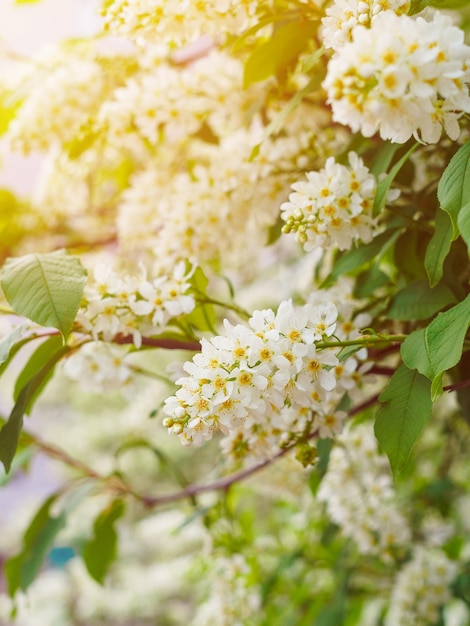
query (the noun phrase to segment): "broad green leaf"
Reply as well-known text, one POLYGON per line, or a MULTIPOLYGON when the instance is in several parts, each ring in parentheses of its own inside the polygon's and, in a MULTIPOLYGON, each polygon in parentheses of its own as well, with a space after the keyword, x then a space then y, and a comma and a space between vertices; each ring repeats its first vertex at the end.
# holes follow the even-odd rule
POLYGON ((383 142, 378 150, 374 156, 374 160, 370 168, 371 173, 377 178, 382 174, 386 173, 387 170, 395 154, 400 147, 400 145, 395 143, 389 142, 383 142))
POLYGON ((375 427, 375 433, 380 445, 388 457, 393 474, 396 478, 408 462, 412 449, 430 418, 432 409, 431 392, 431 382, 426 377, 414 370, 409 369, 402 364, 392 377, 379 398, 381 405, 376 416, 375 427))
POLYGON ((59 531, 65 526, 66 518, 65 511, 56 517, 50 516, 50 510, 57 498, 56 493, 45 501, 36 514, 24 535, 22 549, 19 554, 9 559, 5 565, 5 572, 10 596, 14 596, 19 589, 26 590, 36 577, 40 570, 43 562, 59 531))
POLYGON ((399 236, 400 232, 396 230, 392 232, 389 230, 376 237, 369 243, 350 250, 338 258, 334 264, 333 269, 329 276, 323 282, 320 287, 323 288, 327 287, 334 283, 341 275, 352 271, 362 266, 379 255, 391 246, 399 236))
MULTIPOLYGON (((62 335, 57 334, 42 340, 38 348, 32 354, 24 367, 20 373, 15 383, 13 396, 15 401, 17 401, 21 390, 44 368, 45 364, 49 363, 56 354, 63 351, 62 335)), ((40 391, 47 382, 53 373, 53 368, 51 368, 48 375, 44 377, 41 384, 36 391, 40 391)), ((26 413, 30 412, 27 408, 26 413)), ((34 401, 35 398, 30 399, 34 401)))
POLYGON ((466 244, 470 254, 470 202, 468 202, 462 206, 459 212, 458 219, 458 226, 462 237, 466 244))
POLYGON ((403 320, 421 320, 430 318, 436 313, 447 306, 456 302, 455 295, 444 285, 439 285, 431 289, 426 281, 417 281, 407 286, 399 292, 393 299, 387 315, 390 319, 403 320))
POLYGON ((95 521, 93 532, 93 536, 85 545, 83 551, 83 556, 84 562, 89 573, 98 583, 103 584, 106 575, 110 566, 117 556, 117 534, 115 528, 115 522, 124 514, 125 506, 123 500, 115 500, 109 507, 102 511, 95 521))
POLYGON ((270 39, 258 46, 248 58, 245 64, 243 82, 244 88, 256 82, 264 80, 285 70, 296 61, 300 54, 315 35, 318 25, 311 21, 296 21, 275 28, 270 39))
POLYGON ((450 250, 453 236, 453 230, 452 223, 449 216, 445 211, 438 209, 436 213, 435 227, 435 231, 427 247, 425 257, 424 263, 430 286, 435 287, 439 282, 443 275, 443 268, 444 262, 448 255, 450 250))
POLYGON ((426 329, 424 328, 415 331, 410 334, 403 343, 400 350, 401 356, 406 366, 411 369, 416 369, 422 374, 430 379, 434 378, 434 373, 427 344, 425 338, 426 329))
POLYGON ((453 240, 456 239, 459 233, 458 226, 458 215, 461 207, 470 202, 470 140, 455 153, 443 173, 438 185, 438 198, 441 208, 448 213, 452 223, 453 231, 453 240))
POLYGON ((25 338, 24 336, 28 332, 29 328, 29 324, 23 324, 18 326, 8 335, 0 342, 0 366, 8 361, 13 348, 18 342, 25 338))
POLYGON ((23 418, 25 413, 30 410, 31 406, 38 394, 43 388, 45 383, 49 378, 57 362, 69 349, 66 345, 49 360, 43 367, 19 392, 18 397, 7 421, 0 431, 0 460, 3 464, 7 473, 10 471, 12 461, 17 449, 19 436, 23 425, 23 418))
POLYGON ((470 323, 470 293, 464 300, 444 313, 439 313, 426 329, 425 338, 433 371, 434 377, 449 369, 457 364, 461 357, 465 336, 470 323))
POLYGON ((78 310, 86 281, 86 271, 77 257, 70 256, 63 251, 58 251, 48 254, 31 254, 21 257, 8 259, 3 269, 1 283, 6 298, 16 313, 30 319, 38 324, 43 326, 57 328, 65 338, 69 333, 78 310))
POLYGON ((461 8, 468 7, 468 0, 431 0, 429 4, 434 7, 438 8, 442 10, 448 10, 457 9, 461 8))
POLYGON ((393 181, 400 170, 418 146, 420 144, 415 143, 399 160, 385 177, 378 182, 374 199, 372 212, 373 216, 377 216, 382 210, 386 204, 387 196, 393 181))

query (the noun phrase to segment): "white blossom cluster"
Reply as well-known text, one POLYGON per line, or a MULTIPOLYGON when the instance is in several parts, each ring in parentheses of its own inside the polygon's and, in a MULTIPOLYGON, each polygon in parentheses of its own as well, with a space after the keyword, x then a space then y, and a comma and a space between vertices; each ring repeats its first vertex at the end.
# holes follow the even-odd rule
POLYGON ((405 565, 397 575, 390 602, 390 608, 385 621, 385 626, 432 626, 437 623, 439 616, 439 609, 450 599, 451 595, 449 587, 457 572, 456 564, 448 559, 446 555, 440 550, 421 547, 416 550, 412 560, 405 565))
POLYGON ((258 7, 262 0, 197 0, 115 0, 106 4, 103 10, 105 21, 105 27, 115 34, 125 36, 140 41, 162 41, 180 44, 193 41, 204 34, 218 39, 226 33, 237 34, 252 24, 258 7))
POLYGON ((92 282, 85 287, 83 302, 77 316, 77 321, 85 331, 89 331, 95 340, 111 341, 116 335, 132 335, 134 345, 139 348, 142 342, 142 336, 155 335, 162 332, 171 319, 191 312, 195 306, 194 296, 187 293, 190 287, 188 280, 190 276, 186 271, 184 263, 178 263, 171 276, 161 276, 149 281, 143 276, 123 276, 104 264, 97 264, 94 269, 92 282))
POLYGON ((114 390, 125 391, 128 395, 132 390, 132 384, 134 377, 134 372, 125 361, 125 354, 122 347, 112 345, 100 342, 92 342, 84 345, 78 350, 70 355, 63 363, 63 369, 68 378, 81 384, 84 388, 99 393, 107 393, 114 390))
POLYGON ((361 240, 366 243, 372 239, 378 223, 371 215, 376 188, 376 180, 355 152, 349 152, 349 166, 337 163, 333 157, 328 158, 324 168, 317 172, 306 173, 307 181, 298 181, 292 185, 293 192, 289 197, 289 201, 281 204, 281 217, 286 223, 283 228, 283 233, 295 233, 298 241, 302 243, 307 251, 317 247, 327 248, 335 245, 341 250, 349 249, 354 241, 361 240))
POLYGON ((459 119, 463 112, 470 113, 470 98, 468 88, 470 77, 470 47, 464 44, 464 34, 448 16, 436 12, 431 21, 397 14, 390 10, 379 13, 372 21, 370 28, 355 26, 351 35, 352 41, 341 46, 330 60, 326 78, 323 84, 333 111, 333 119, 368 137, 378 132, 381 138, 404 144, 412 135, 427 143, 437 143, 443 130, 455 141, 460 134, 459 119))
POLYGON ((323 45, 327 48, 332 48, 336 50, 346 43, 352 41, 352 31, 355 26, 360 25, 369 28, 374 18, 380 13, 387 10, 391 10, 398 14, 407 13, 410 5, 410 0, 363 0, 359 1, 353 0, 336 0, 333 4, 326 9, 326 17, 322 18, 323 27, 322 32, 323 45))
POLYGON ((365 424, 347 430, 337 439, 337 444, 331 453, 328 468, 318 492, 319 500, 325 502, 328 514, 334 522, 340 526, 343 535, 353 540, 361 554, 378 555, 387 560, 395 547, 407 545, 411 537, 409 526, 395 503, 392 479, 387 458, 377 452, 377 442, 370 426, 365 424))
POLYGON ((255 311, 247 326, 241 324, 234 326, 225 320, 225 335, 201 341, 202 351, 183 366, 187 375, 176 381, 180 386, 175 395, 166 400, 164 425, 173 433, 179 436, 183 445, 200 445, 220 430, 225 436, 220 446, 231 458, 240 459, 245 457, 264 458, 277 452, 281 446, 316 432, 319 437, 330 437, 340 432, 346 413, 336 409, 340 399, 360 378, 358 361, 352 357, 340 363, 336 355, 339 349, 317 347, 318 343, 332 336, 335 331, 337 320, 337 310, 335 304, 294 306, 290 299, 281 303, 276 313, 270 309, 255 311))
POLYGON ((48 53, 48 57, 41 61, 44 65, 35 80, 28 81, 26 99, 9 127, 8 139, 13 149, 27 153, 33 150, 46 150, 52 145, 65 143, 75 138, 98 110, 105 93, 106 82, 101 66, 93 59, 72 54, 68 56, 55 49, 48 53))

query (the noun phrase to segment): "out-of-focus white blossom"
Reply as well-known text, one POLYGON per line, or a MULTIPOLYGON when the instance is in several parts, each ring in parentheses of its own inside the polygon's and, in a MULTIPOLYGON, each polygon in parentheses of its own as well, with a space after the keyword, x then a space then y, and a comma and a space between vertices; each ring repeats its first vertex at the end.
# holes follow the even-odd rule
POLYGON ((438 620, 440 607, 444 605, 451 597, 449 586, 457 573, 456 563, 450 561, 442 551, 421 547, 416 550, 412 559, 399 572, 396 578, 390 601, 390 607, 385 622, 385 626, 433 626, 438 620))
POLYGON ((367 244, 372 238, 378 222, 372 218, 372 209, 376 188, 376 182, 374 177, 357 154, 352 151, 349 155, 349 166, 338 164, 332 156, 327 160, 324 168, 318 172, 307 172, 307 181, 298 181, 291 186, 294 192, 289 195, 289 202, 281 204, 282 218, 286 223, 282 232, 289 233, 294 232, 307 251, 317 247, 337 246, 340 250, 349 249, 354 241, 361 240, 367 244))
POLYGON ((464 44, 464 32, 454 25, 449 17, 437 12, 431 21, 387 11, 379 13, 370 27, 356 26, 352 31, 352 41, 339 48, 329 62, 327 76, 323 84, 333 111, 333 119, 368 137, 378 132, 381 138, 404 144, 413 135, 427 143, 436 143, 444 130, 451 139, 456 140, 460 134, 459 117, 465 112, 470 112, 470 100, 468 88, 470 77, 470 47, 464 44))
POLYGON ((374 18, 380 13, 387 10, 391 10, 398 14, 406 13, 410 5, 410 0, 334 0, 333 4, 326 9, 326 17, 322 18, 323 28, 322 33, 323 45, 328 48, 337 49, 352 40, 352 30, 355 26, 360 25, 369 28, 374 18))
POLYGON ((115 0, 106 4, 103 11, 106 27, 114 33, 140 41, 163 41, 179 44, 193 41, 202 35, 208 35, 218 39, 226 33, 237 34, 252 24, 258 5, 267 3, 262 0, 201 0, 115 0))
POLYGON ((390 558, 391 551, 398 546, 406 546, 410 539, 410 529, 403 515, 398 509, 394 499, 394 490, 387 457, 378 453, 376 440, 370 426, 365 424, 353 428, 349 428, 338 438, 338 442, 331 453, 327 472, 322 481, 318 494, 319 500, 325 502, 328 514, 335 523, 339 525, 343 534, 353 540, 361 553, 378 555, 386 559, 390 558))

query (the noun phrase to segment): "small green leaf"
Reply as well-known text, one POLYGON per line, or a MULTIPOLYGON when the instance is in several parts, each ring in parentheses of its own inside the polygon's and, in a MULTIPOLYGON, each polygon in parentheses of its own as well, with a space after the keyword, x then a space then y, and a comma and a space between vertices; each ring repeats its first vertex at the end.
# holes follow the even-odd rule
POLYGON ((356 248, 351 249, 344 254, 340 256, 334 264, 332 272, 330 274, 320 286, 322 288, 328 287, 332 284, 342 275, 352 271, 362 266, 366 263, 385 251, 394 244, 400 233, 398 230, 393 231, 389 230, 374 238, 370 243, 364 245, 360 245, 356 248))
POLYGON ((430 318, 436 313, 447 306, 456 302, 454 294, 444 285, 439 285, 431 289, 426 281, 417 281, 407 286, 399 292, 393 299, 387 315, 390 319, 403 320, 421 320, 430 318))
POLYGON ((399 160, 392 168, 388 174, 384 178, 378 182, 374 200, 372 212, 373 216, 377 216, 385 206, 389 190, 393 181, 403 166, 418 146, 420 144, 415 143, 399 160))
POLYGON ((191 286, 187 293, 193 294, 197 302, 195 309, 185 318, 187 322, 199 330, 203 331, 208 330, 212 331, 215 327, 216 321, 216 316, 214 306, 208 302, 204 302, 204 298, 207 297, 207 290, 208 280, 201 267, 197 267, 189 281, 191 286))
POLYGON ((40 570, 43 562, 59 531, 65 526, 66 518, 65 511, 55 518, 50 515, 50 510, 57 498, 56 493, 45 501, 36 514, 23 537, 23 546, 21 552, 7 561, 4 568, 8 584, 9 595, 13 597, 19 589, 26 590, 36 577, 40 570))
POLYGON ((458 225, 461 235, 467 246, 470 256, 470 202, 468 202, 462 206, 459 212, 457 221, 458 225))
POLYGON ((48 254, 31 254, 21 257, 8 259, 3 268, 1 283, 5 296, 15 312, 43 326, 57 328, 65 338, 69 333, 78 310, 86 281, 86 271, 77 257, 70 256, 63 251, 58 251, 48 254))
POLYGON ((115 522, 124 514, 125 506, 123 500, 115 500, 109 507, 102 511, 95 521, 93 537, 85 544, 83 551, 83 558, 87 569, 89 573, 98 583, 103 584, 106 575, 110 566, 117 556, 117 534, 115 528, 115 522))
POLYGON ((453 229, 453 235, 452 239, 455 240, 459 234, 458 223, 458 215, 461 208, 470 202, 470 140, 455 153, 443 173, 438 185, 438 198, 442 209, 447 212, 451 220, 453 229))
POLYGON ((402 364, 390 380, 387 386, 381 394, 379 399, 382 404, 378 411, 375 424, 375 433, 380 445, 387 454, 394 477, 396 478, 408 462, 412 449, 430 418, 432 409, 431 392, 431 382, 424 376, 402 364))
POLYGON ((445 211, 438 209, 436 213, 435 227, 435 231, 430 241, 426 250, 424 263, 430 286, 435 287, 439 282, 443 275, 443 270, 444 262, 448 255, 451 247, 453 232, 452 223, 449 216, 445 211))
POLYGON ((432 0, 411 0, 410 7, 409 12, 408 10, 408 15, 414 15, 420 12, 425 9, 425 8, 431 4, 432 0))
POLYGON ((297 20, 275 28, 270 39, 258 46, 248 58, 245 64, 243 83, 244 89, 252 84, 266 79, 283 71, 293 64, 315 35, 318 25, 312 21, 304 21, 300 22, 297 20))
POLYGON ((25 334, 29 331, 29 324, 23 324, 18 326, 8 335, 0 342, 0 366, 9 361, 9 359, 13 348, 20 340, 24 339, 25 334))

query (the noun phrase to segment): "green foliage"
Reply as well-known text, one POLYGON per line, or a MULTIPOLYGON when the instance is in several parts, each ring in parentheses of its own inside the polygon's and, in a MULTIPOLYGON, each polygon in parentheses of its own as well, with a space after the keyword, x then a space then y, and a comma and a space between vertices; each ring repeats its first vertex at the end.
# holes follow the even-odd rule
POLYGON ((115 524, 119 518, 121 518, 125 510, 125 503, 121 500, 117 499, 112 501, 110 505, 99 514, 95 521, 93 529, 93 535, 85 545, 83 549, 83 559, 90 576, 99 583, 103 584, 107 573, 110 566, 117 556, 117 536, 115 524))
POLYGON ((11 354, 15 345, 19 342, 24 339, 29 330, 29 324, 23 324, 18 326, 8 335, 0 342, 0 366, 8 362, 11 354))
POLYGON ((195 308, 185 319, 190 325, 201 331, 207 330, 211 331, 215 328, 216 316, 214 307, 209 300, 207 295, 208 279, 201 267, 197 267, 189 281, 191 286, 188 292, 193 294, 196 300, 197 304, 195 308))
POLYGON ((5 565, 5 572, 10 596, 14 596, 18 590, 26 590, 38 575, 44 560, 58 533, 66 524, 66 511, 61 512, 58 516, 52 516, 50 512, 57 498, 56 493, 43 503, 30 524, 23 537, 23 546, 19 554, 9 559, 5 565))
POLYGON ((408 462, 412 449, 430 418, 432 409, 431 392, 431 383, 426 377, 417 372, 410 369, 402 364, 392 377, 379 398, 381 405, 377 413, 375 425, 375 434, 381 446, 389 458, 390 464, 394 477, 398 476, 408 462))
POLYGON ((281 76, 286 73, 288 69, 294 65, 300 55, 305 49, 316 32, 318 26, 314 22, 306 21, 301 22, 296 20, 274 28, 272 37, 256 47, 245 63, 243 83, 245 88, 252 84, 266 79, 272 76, 281 76))
POLYGON ((458 221, 459 213, 462 207, 470 202, 470 142, 468 142, 460 148, 452 158, 444 172, 439 182, 438 189, 438 198, 442 209, 447 212, 451 220, 453 229, 453 241, 459 234, 458 221))
POLYGON ((464 341, 470 321, 470 293, 464 300, 444 313, 439 313, 433 321, 424 329, 417 330, 410 334, 403 344, 401 350, 402 358, 408 367, 416 370, 433 381, 437 387, 435 391, 439 394, 439 386, 443 373, 457 364, 461 358, 464 341))
POLYGON ((459 212, 457 220, 458 227, 461 235, 466 244, 470 255, 470 202, 466 202, 468 203, 463 204, 459 212))
POLYGON ((23 382, 26 383, 22 387, 17 383, 15 391, 16 401, 7 421, 0 431, 0 460, 3 464, 7 473, 10 471, 12 461, 17 449, 19 436, 22 428, 24 414, 30 411, 32 405, 52 374, 56 364, 69 349, 66 345, 58 350, 58 343, 56 339, 55 342, 47 343, 47 352, 50 359, 42 362, 33 356, 31 360, 31 365, 27 364, 24 370, 23 382))
POLYGON ((418 143, 414 143, 410 149, 400 158, 387 175, 378 182, 376 192, 374 199, 372 214, 376 217, 382 210, 386 203, 387 195, 394 180, 401 169, 419 145, 418 143))
POLYGON ((424 320, 429 318, 442 309, 456 302, 456 298, 450 289, 444 285, 439 285, 432 289, 428 285, 426 281, 417 281, 408 285, 397 293, 393 299, 387 314, 389 318, 400 320, 424 320))
POLYGON ((16 313, 30 319, 40 325, 57 328, 64 337, 68 336, 79 308, 86 279, 86 272, 79 259, 68 255, 63 250, 47 254, 29 254, 23 257, 7 259, 2 272, 1 284, 7 300, 16 313))
POLYGON ((428 245, 426 252, 424 261, 426 272, 428 276, 430 286, 435 287, 440 281, 443 275, 444 262, 450 252, 453 235, 453 230, 452 223, 448 214, 444 211, 438 208, 436 212, 435 229, 434 233, 428 245))

